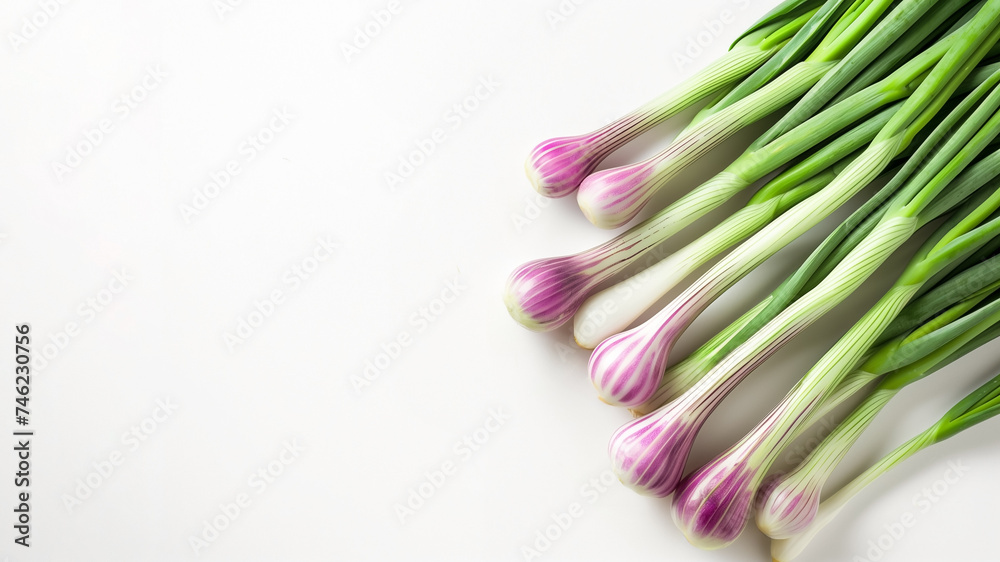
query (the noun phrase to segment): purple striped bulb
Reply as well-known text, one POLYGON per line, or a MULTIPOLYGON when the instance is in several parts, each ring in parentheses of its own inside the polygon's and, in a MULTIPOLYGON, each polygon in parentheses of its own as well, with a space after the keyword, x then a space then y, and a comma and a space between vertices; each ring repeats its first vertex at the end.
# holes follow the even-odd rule
POLYGON ((609 337, 596 347, 589 360, 588 368, 591 380, 601 400, 613 406, 632 407, 641 405, 652 397, 659 385, 666 367, 669 351, 673 341, 672 333, 667 330, 658 330, 651 334, 644 324, 630 330, 609 337))
POLYGON ((801 533, 808 529, 818 513, 821 498, 823 479, 811 478, 793 471, 791 474, 774 476, 765 483, 758 495, 758 505, 756 509, 756 524, 764 534, 773 539, 785 539, 801 533))
POLYGON ((728 546, 740 536, 751 514, 756 493, 766 472, 748 461, 736 462, 724 455, 685 477, 675 491, 672 509, 673 519, 690 543, 702 549, 713 550, 728 546))
POLYGON ((675 113, 680 108, 674 105, 674 97, 665 100, 658 100, 607 124, 588 134, 549 139, 539 144, 533 149, 526 162, 526 172, 534 188, 544 196, 556 198, 572 194, 608 155, 675 113))
POLYGON ((544 196, 552 198, 564 197, 573 193, 611 151, 614 147, 603 147, 601 141, 605 139, 598 133, 577 136, 554 138, 543 142, 536 146, 527 159, 525 166, 528 177, 533 187, 544 196))
POLYGON ((624 225, 637 215, 656 190, 650 182, 654 177, 655 161, 647 161, 640 163, 606 170, 590 175, 583 181, 577 194, 578 203, 585 216, 596 226, 609 229, 616 228, 624 225))
POLYGON ((640 494, 666 498, 673 492, 682 475, 693 442, 704 421, 700 413, 675 401, 646 416, 632 421, 619 428, 612 437, 608 448, 614 472, 622 483, 640 494))
POLYGON ((587 272, 588 261, 577 255, 555 258, 541 259, 526 263, 515 270, 508 279, 504 295, 504 301, 511 316, 529 330, 541 332, 555 329, 571 319, 590 291, 600 280, 593 274, 587 272))
POLYGON ((698 298, 702 292, 696 291, 694 297, 681 296, 641 325, 606 339, 597 346, 591 356, 588 367, 591 380, 601 400, 612 405, 627 407, 635 407, 647 402, 655 393, 663 377, 670 351, 677 339, 707 300, 698 298))
POLYGON ((593 290, 597 286, 635 261, 662 239, 657 237, 660 233, 649 228, 639 227, 622 234, 596 247, 568 256, 536 260, 522 265, 515 270, 508 279, 503 299, 512 317, 527 328, 536 331, 546 331, 555 329, 570 320, 593 290))

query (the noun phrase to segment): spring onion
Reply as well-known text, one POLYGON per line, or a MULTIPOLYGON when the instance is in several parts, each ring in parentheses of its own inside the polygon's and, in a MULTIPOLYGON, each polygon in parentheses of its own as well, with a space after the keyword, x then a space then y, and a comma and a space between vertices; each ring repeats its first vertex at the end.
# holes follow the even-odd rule
POLYGON ((1000 413, 1000 375, 980 387, 953 407, 934 425, 897 448, 861 474, 844 487, 820 504, 817 515, 805 531, 787 539, 772 541, 771 554, 775 561, 786 562, 797 557, 811 541, 846 505, 849 501, 866 487, 895 466, 919 452, 989 419, 1000 413))

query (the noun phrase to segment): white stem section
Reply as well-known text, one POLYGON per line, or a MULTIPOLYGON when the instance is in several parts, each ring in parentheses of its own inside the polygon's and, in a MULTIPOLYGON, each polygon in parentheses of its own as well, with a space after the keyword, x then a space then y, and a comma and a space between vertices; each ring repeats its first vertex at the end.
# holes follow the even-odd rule
MULTIPOLYGON (((638 317, 695 270, 739 241, 755 232, 772 220, 779 208, 778 197, 739 210, 700 238, 648 268, 588 298, 581 307, 574 318, 574 336, 579 346, 592 350, 603 340, 628 328, 638 317)), ((733 176, 720 174, 720 181, 730 177, 736 185, 743 184, 733 176)))
POLYGON ((694 75, 645 104, 619 121, 627 121, 631 118, 640 119, 645 126, 647 123, 656 124, 674 115, 727 86, 742 79, 761 66, 781 48, 776 46, 764 50, 757 44, 742 44, 737 45, 694 75))

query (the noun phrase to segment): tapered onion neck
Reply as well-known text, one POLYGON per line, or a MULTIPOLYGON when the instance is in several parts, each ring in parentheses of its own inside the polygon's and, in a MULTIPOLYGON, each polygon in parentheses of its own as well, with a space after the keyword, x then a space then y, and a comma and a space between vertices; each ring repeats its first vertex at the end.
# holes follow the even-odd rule
POLYGON ((642 405, 632 408, 632 413, 638 417, 654 411, 677 399, 710 373, 723 357, 720 353, 724 346, 734 337, 762 310, 770 303, 770 296, 745 313, 738 319, 724 329, 685 359, 668 368, 658 388, 652 397, 642 405))

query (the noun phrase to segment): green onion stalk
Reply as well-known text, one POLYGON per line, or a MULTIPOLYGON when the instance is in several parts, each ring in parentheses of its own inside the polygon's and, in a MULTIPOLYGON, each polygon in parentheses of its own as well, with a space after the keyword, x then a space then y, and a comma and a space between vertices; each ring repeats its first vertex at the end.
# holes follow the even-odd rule
POLYGON ((803 123, 829 103, 839 101, 877 81, 920 51, 938 33, 951 22, 971 12, 963 9, 970 0, 955 0, 946 2, 916 1, 901 2, 876 31, 868 35, 860 46, 852 51, 839 62, 837 68, 826 75, 764 134, 754 142, 754 146, 762 146, 803 123))
MULTIPOLYGON (((896 370, 922 359, 942 346, 947 344, 963 330, 971 331, 968 318, 957 321, 963 314, 979 314, 978 310, 973 312, 970 307, 978 306, 989 294, 989 299, 994 299, 1000 277, 1000 255, 994 255, 990 259, 964 270, 952 280, 958 283, 948 282, 935 287, 934 291, 939 298, 932 301, 915 299, 904 308, 897 321, 908 313, 927 314, 921 322, 909 323, 902 333, 882 343, 877 343, 871 356, 855 373, 846 377, 799 428, 803 431, 870 383, 891 370, 896 370)), ((993 239, 987 246, 995 246, 992 251, 999 249, 999 237, 993 239)))

